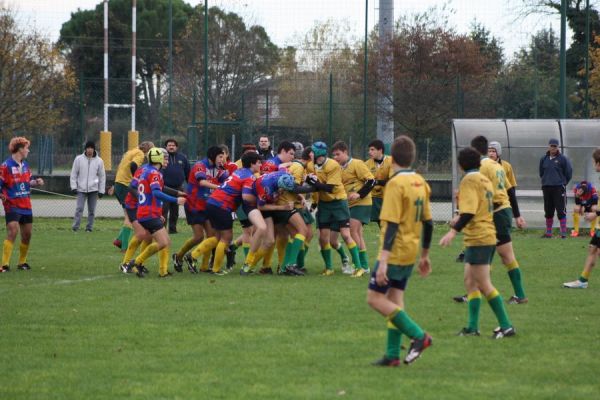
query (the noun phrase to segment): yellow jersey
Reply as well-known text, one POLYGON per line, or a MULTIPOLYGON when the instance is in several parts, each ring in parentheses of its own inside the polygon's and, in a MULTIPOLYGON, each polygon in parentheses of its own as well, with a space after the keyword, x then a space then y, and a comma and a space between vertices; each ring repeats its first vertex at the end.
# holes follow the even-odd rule
POLYGON ((334 185, 334 190, 330 193, 323 191, 318 191, 318 202, 329 202, 337 200, 346 200, 347 196, 342 181, 342 167, 333 159, 327 158, 321 166, 315 164, 314 166, 317 177, 321 183, 334 185))
MULTIPOLYGON (((376 180, 388 180, 393 176, 394 172, 392 166, 392 157, 385 155, 382 162, 378 163, 373 159, 368 159, 365 163, 376 180)), ((371 192, 372 197, 379 198, 383 198, 385 189, 385 186, 376 185, 371 192)))
POLYGON ((115 179, 115 182, 128 186, 132 179, 130 164, 134 162, 139 168, 143 163, 145 155, 143 151, 137 147, 128 151, 124 154, 122 159, 118 167, 115 179))
POLYGON ((491 181, 493 188, 493 197, 494 211, 498 211, 505 208, 510 207, 510 203, 507 191, 512 187, 506 178, 505 170, 495 161, 487 157, 483 157, 481 160, 481 164, 479 172, 491 181))
POLYGON ((388 260, 389 264, 408 266, 416 262, 422 230, 422 221, 432 220, 430 205, 430 188, 422 176, 411 170, 398 170, 386 184, 386 195, 383 200, 380 216, 381 230, 379 250, 381 253, 388 223, 395 223, 399 225, 397 234, 392 246, 388 260))
POLYGON ((508 162, 504 160, 501 160, 500 164, 504 170, 507 182, 510 186, 507 190, 511 187, 517 187, 516 177, 513 170, 512 165, 508 162))
MULTIPOLYGON (((342 180, 346 194, 357 192, 363 187, 365 182, 374 178, 366 164, 361 160, 353 158, 349 158, 347 162, 342 167, 342 180)), ((368 206, 372 205, 371 192, 363 198, 350 202, 349 203, 349 207, 360 206, 368 206)))
MULTIPOLYGON (((296 160, 291 163, 291 165, 287 168, 287 172, 293 177, 296 184, 298 185, 302 185, 304 181, 305 177, 305 167, 301 162, 296 160)), ((294 202, 295 208, 303 208, 302 202, 300 200, 297 194, 286 190, 287 191, 283 191, 277 200, 276 205, 284 205, 290 202, 294 202)))
POLYGON ((467 172, 461 181, 459 188, 459 208, 461 213, 471 214, 475 215, 466 226, 462 230, 464 238, 463 241, 465 246, 484 246, 496 244, 496 232, 493 220, 493 186, 489 179, 477 170, 472 170, 467 172))

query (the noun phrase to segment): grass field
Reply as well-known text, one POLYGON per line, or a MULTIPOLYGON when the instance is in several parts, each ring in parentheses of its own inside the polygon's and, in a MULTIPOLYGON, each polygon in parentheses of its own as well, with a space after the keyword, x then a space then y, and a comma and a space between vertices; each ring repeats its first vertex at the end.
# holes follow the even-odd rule
MULTIPOLYGON (((437 226, 432 249, 433 274, 425 280, 413 274, 406 294, 407 312, 433 336, 434 344, 414 365, 391 369, 374 368, 369 364, 383 354, 385 342, 385 320, 367 307, 365 300, 367 279, 355 280, 338 273, 331 277, 319 277, 322 261, 314 242, 309 253, 309 275, 303 278, 270 276, 239 277, 240 253, 236 273, 221 277, 183 273, 168 279, 156 279, 157 263, 155 257, 147 265, 153 274, 142 280, 116 271, 122 257, 111 244, 119 223, 113 220, 98 220, 94 233, 72 233, 68 219, 36 219, 29 261, 33 268, 31 272, 15 271, 0 275, 0 399, 334 399, 387 399, 398 398, 425 399, 598 399, 600 392, 597 376, 600 365, 600 286, 593 274, 589 290, 563 290, 561 282, 577 278, 587 251, 587 239, 540 240, 537 232, 516 233, 514 237, 530 304, 506 305, 519 335, 497 341, 488 338, 496 324, 489 306, 482 304, 481 337, 456 337, 456 332, 466 324, 466 306, 451 302, 451 296, 462 293, 462 266, 453 261, 461 245, 457 240, 451 249, 441 249, 436 243, 447 227, 437 226)), ((507 275, 496 259, 492 278, 505 299, 512 295, 507 275)), ((375 256, 377 237, 374 225, 367 230, 371 261, 375 256)), ((190 229, 181 225, 179 234, 173 236, 173 248, 182 243, 190 229)))

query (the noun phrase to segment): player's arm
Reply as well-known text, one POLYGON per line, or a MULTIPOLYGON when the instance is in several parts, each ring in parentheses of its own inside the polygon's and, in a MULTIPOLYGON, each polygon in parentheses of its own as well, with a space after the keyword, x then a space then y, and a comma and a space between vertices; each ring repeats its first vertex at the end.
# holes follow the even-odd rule
POLYGON ((315 187, 317 191, 323 191, 328 193, 332 193, 335 187, 335 185, 320 182, 314 175, 308 175, 306 179, 306 182, 310 185, 315 187))
POLYGON ((387 276, 388 264, 389 257, 397 234, 399 229, 399 224, 395 222, 386 221, 386 227, 381 250, 379 254, 378 261, 378 265, 376 275, 376 283, 380 286, 384 286, 388 284, 389 280, 387 276))
POLYGON ((166 186, 164 186, 162 190, 165 194, 176 197, 186 197, 187 195, 186 193, 178 190, 177 189, 166 186))

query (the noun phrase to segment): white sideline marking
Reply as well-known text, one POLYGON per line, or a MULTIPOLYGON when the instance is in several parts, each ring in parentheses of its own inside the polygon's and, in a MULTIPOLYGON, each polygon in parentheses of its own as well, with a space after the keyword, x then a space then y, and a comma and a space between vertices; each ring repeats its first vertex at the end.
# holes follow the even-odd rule
POLYGON ((111 275, 102 275, 98 276, 95 276, 91 277, 72 280, 61 280, 54 282, 54 284, 59 285, 63 285, 74 284, 82 282, 93 281, 103 279, 110 278, 113 276, 111 275))
POLYGON ((54 285, 68 285, 87 282, 99 280, 104 279, 113 278, 113 275, 101 275, 99 276, 95 276, 78 279, 70 280, 59 280, 55 281, 49 280, 45 282, 36 283, 30 284, 32 285, 20 284, 0 289, 0 293, 9 292, 7 291, 18 289, 28 289, 28 288, 45 286, 54 285))

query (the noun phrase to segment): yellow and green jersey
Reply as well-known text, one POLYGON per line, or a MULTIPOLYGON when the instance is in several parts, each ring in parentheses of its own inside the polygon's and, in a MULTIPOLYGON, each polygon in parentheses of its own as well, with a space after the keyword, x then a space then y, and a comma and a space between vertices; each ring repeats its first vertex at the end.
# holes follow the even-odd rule
POLYGON ((318 202, 328 202, 336 200, 346 200, 347 196, 342 181, 342 167, 334 159, 326 158, 325 162, 320 166, 315 164, 315 171, 319 181, 322 183, 327 184, 334 185, 334 190, 330 193, 323 191, 318 191, 318 202))
POLYGON ((128 151, 124 154, 122 159, 118 167, 115 179, 115 183, 120 183, 127 186, 129 185, 132 179, 130 164, 134 162, 139 168, 143 163, 145 155, 143 151, 137 147, 128 151))
POLYGON ((501 165, 505 172, 506 179, 509 186, 507 190, 511 187, 517 187, 516 177, 513 170, 512 165, 508 162, 504 160, 501 160, 500 166, 501 165))
POLYGON ((507 192, 512 186, 507 180, 505 170, 495 161, 487 157, 483 157, 481 160, 481 165, 479 171, 480 173, 489 179, 493 187, 493 194, 494 212, 511 206, 507 192))
MULTIPOLYGON (((392 157, 388 156, 384 156, 383 161, 380 163, 375 162, 375 160, 371 159, 367 160, 365 163, 376 180, 387 180, 392 177, 394 172, 392 168, 392 157)), ((379 198, 383 198, 385 189, 385 186, 376 185, 371 192, 372 197, 379 198)))
MULTIPOLYGON (((366 164, 362 160, 350 158, 342 167, 342 182, 344 186, 344 189, 347 195, 354 192, 358 192, 364 185, 367 180, 372 180, 374 178, 366 164)), ((360 206, 368 206, 372 205, 371 193, 370 193, 364 197, 349 203, 349 207, 360 206)))
POLYGON ((459 188, 459 209, 461 214, 473 214, 474 216, 467 225, 463 228, 464 246, 484 246, 496 244, 496 232, 493 220, 493 185, 487 177, 482 174, 477 170, 473 170, 467 172, 461 181, 459 188))
MULTIPOLYGON (((291 164, 287 169, 287 172, 293 177, 296 184, 301 186, 304 181, 305 177, 305 168, 303 164, 299 161, 295 160, 291 164)), ((298 195, 292 192, 284 191, 279 197, 276 204, 280 205, 284 205, 290 202, 294 202, 295 208, 303 208, 302 203, 299 199, 298 195)))
POLYGON ((386 194, 383 200, 380 216, 381 231, 379 251, 381 251, 388 223, 395 223, 399 225, 397 234, 392 247, 388 261, 389 264, 404 265, 413 265, 416 261, 422 229, 422 222, 432 219, 430 207, 430 188, 422 176, 411 170, 398 170, 386 184, 386 194))

